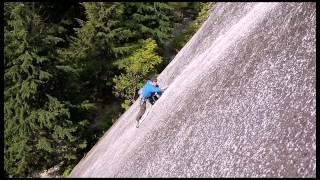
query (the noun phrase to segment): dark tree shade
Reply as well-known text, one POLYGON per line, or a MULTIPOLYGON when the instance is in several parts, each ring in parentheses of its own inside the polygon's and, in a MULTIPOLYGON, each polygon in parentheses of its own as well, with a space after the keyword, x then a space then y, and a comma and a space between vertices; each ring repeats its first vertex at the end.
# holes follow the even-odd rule
POLYGON ((36 9, 33 3, 14 3, 13 6, 8 8, 10 17, 5 28, 5 63, 4 122, 5 132, 4 130, 5 160, 4 167, 6 174, 15 177, 25 176, 38 169, 43 169, 61 161, 68 161, 76 158, 75 155, 79 149, 84 148, 83 142, 76 133, 85 125, 85 121, 73 123, 71 120, 69 109, 70 103, 66 101, 61 101, 59 97, 54 95, 54 91, 58 89, 64 89, 55 80, 60 78, 59 75, 65 73, 62 69, 56 67, 64 63, 58 59, 56 44, 63 40, 51 33, 50 28, 43 22, 36 9))

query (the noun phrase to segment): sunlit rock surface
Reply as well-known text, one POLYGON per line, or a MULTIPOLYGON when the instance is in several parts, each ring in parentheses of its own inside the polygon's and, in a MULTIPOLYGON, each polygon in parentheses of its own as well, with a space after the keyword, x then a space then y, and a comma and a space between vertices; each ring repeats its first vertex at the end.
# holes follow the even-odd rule
POLYGON ((138 111, 137 102, 119 119, 72 171, 70 177, 316 177, 316 86, 316 51, 315 47, 316 11, 316 3, 309 2, 299 3, 240 3, 219 3, 205 23, 159 76, 160 85, 170 86, 153 107, 140 128, 135 128, 135 117, 138 111))

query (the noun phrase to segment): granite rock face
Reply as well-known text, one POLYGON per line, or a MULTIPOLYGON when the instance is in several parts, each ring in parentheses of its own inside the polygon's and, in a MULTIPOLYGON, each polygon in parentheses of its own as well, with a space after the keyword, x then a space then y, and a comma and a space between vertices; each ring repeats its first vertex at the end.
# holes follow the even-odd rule
POLYGON ((297 3, 293 2, 245 3, 219 3, 204 24, 159 76, 160 85, 169 87, 152 108, 140 128, 135 128, 135 120, 139 107, 137 102, 130 107, 72 171, 70 177, 316 177, 316 3, 309 2, 297 3))

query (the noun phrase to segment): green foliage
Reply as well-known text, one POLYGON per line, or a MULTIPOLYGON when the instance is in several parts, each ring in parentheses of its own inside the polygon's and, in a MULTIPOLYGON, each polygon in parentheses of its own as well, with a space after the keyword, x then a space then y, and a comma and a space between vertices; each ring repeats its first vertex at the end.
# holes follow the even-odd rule
MULTIPOLYGON (((74 94, 69 94, 74 103, 89 102, 97 103, 114 101, 114 95, 110 93, 114 85, 113 79, 123 71, 126 71, 112 64, 120 59, 126 59, 133 51, 141 46, 140 39, 152 38, 161 43, 163 43, 170 38, 172 27, 171 19, 172 9, 164 3, 122 3, 90 2, 80 3, 84 9, 86 19, 77 19, 79 26, 75 28, 75 35, 71 37, 69 46, 59 51, 59 56, 65 61, 70 62, 72 68, 61 66, 56 67, 62 69, 67 73, 73 74, 73 81, 66 81, 72 83, 74 88, 74 94)), ((95 118, 95 120, 107 123, 98 127, 110 128, 111 124, 109 123, 115 121, 121 111, 118 107, 115 112, 104 114, 104 111, 98 109, 99 116, 95 118)), ((97 140, 96 136, 101 132, 101 128, 97 128, 94 126, 83 132, 87 137, 89 148, 97 140)), ((86 116, 86 113, 81 113, 77 115, 73 115, 73 118, 78 119, 82 116, 86 116)), ((92 125, 94 120, 89 118, 89 120, 92 125)), ((85 106, 76 106, 80 108, 85 106)))
POLYGON ((181 49, 191 38, 201 26, 206 19, 207 19, 209 15, 209 10, 216 4, 212 2, 208 2, 210 3, 200 3, 199 8, 200 10, 196 18, 192 23, 189 28, 180 35, 174 38, 172 42, 173 44, 174 49, 181 49))
POLYGON ((85 2, 81 3, 69 2, 63 6, 53 2, 40 3, 36 2, 5 2, 4 7, 4 63, 5 67, 4 82, 4 115, 5 119, 4 144, 4 167, 6 176, 20 177, 29 175, 38 170, 42 170, 63 161, 65 169, 64 176, 68 175, 78 162, 120 115, 122 111, 119 97, 124 100, 121 106, 127 110, 131 104, 135 91, 143 86, 146 79, 160 71, 156 69, 163 61, 159 55, 163 48, 172 38, 173 23, 176 21, 177 11, 185 12, 192 3, 176 3, 150 2, 138 3, 126 2, 122 3, 114 2, 85 2))
POLYGON ((174 8, 175 11, 182 11, 188 8, 189 7, 189 3, 187 2, 168 2, 168 5, 173 8, 174 8))
POLYGON ((130 40, 136 42, 140 39, 145 39, 150 38, 155 39, 160 46, 164 45, 167 40, 171 38, 171 34, 173 26, 172 20, 173 16, 173 8, 166 3, 159 2, 129 3, 124 3, 125 8, 124 13, 123 21, 126 28, 130 30, 134 35, 130 40))
POLYGON ((174 9, 174 22, 179 23, 183 20, 184 15, 185 11, 186 11, 192 7, 192 2, 168 2, 168 5, 174 9))
POLYGON ((156 74, 155 67, 156 65, 160 64, 162 60, 160 56, 155 53, 157 46, 156 42, 152 39, 148 39, 141 42, 141 47, 135 51, 132 55, 115 63, 118 67, 124 69, 125 72, 118 76, 114 77, 115 87, 114 92, 116 96, 124 98, 125 100, 122 106, 125 109, 127 109, 134 97, 136 89, 138 89, 142 87, 145 80, 152 75, 156 74))
POLYGON ((75 28, 76 36, 71 39, 70 46, 62 51, 64 59, 68 59, 73 62, 75 68, 79 70, 79 81, 77 82, 80 86, 78 99, 86 100, 88 97, 91 102, 110 98, 111 93, 106 95, 105 92, 112 87, 112 78, 116 70, 112 63, 118 56, 122 56, 129 53, 131 46, 124 41, 131 36, 130 31, 126 30, 123 26, 121 21, 124 7, 123 3, 86 2, 81 4, 84 8, 86 17, 86 21, 78 19, 80 26, 79 28, 75 28))
POLYGON ((57 50, 57 44, 63 40, 55 35, 50 29, 42 20, 32 3, 15 3, 8 6, 7 10, 8 17, 5 29, 5 80, 4 125, 5 129, 4 134, 5 153, 4 158, 4 168, 8 176, 18 177, 25 176, 37 170, 41 170, 61 161, 67 159, 71 159, 81 147, 74 148, 75 145, 82 143, 81 137, 75 133, 82 128, 86 128, 70 120, 70 103, 62 100, 61 85, 56 83, 66 73, 55 67, 60 64, 68 68, 68 65, 63 63, 58 57, 57 50))
POLYGON ((215 3, 211 2, 209 3, 200 3, 200 13, 199 11, 196 19, 193 23, 192 26, 192 27, 194 30, 198 30, 203 23, 205 21, 206 21, 210 14, 209 13, 210 9, 212 9, 214 7, 215 3))
MULTIPOLYGON (((95 112, 100 112, 96 118, 95 119, 95 123, 91 125, 98 128, 98 132, 104 131, 106 130, 116 121, 120 114, 121 109, 120 102, 121 101, 112 101, 114 102, 110 102, 107 104, 97 104, 97 111, 95 112)), ((98 135, 100 135, 99 133, 98 135)))
MULTIPOLYGON (((172 29, 172 8, 165 3, 153 2, 155 3, 116 3, 94 2, 81 3, 85 10, 86 20, 77 19, 81 27, 75 28, 76 36, 72 38, 71 45, 62 52, 64 58, 74 62, 74 68, 79 70, 79 75, 82 82, 79 82, 81 91, 79 94, 83 100, 89 97, 89 100, 95 102, 107 101, 114 95, 104 93, 113 88, 114 84, 113 80, 115 76, 120 74, 122 70, 121 67, 114 66, 113 62, 121 59, 125 59, 136 49, 140 46, 139 40, 150 38, 155 39, 158 43, 162 44, 169 39, 172 29)), ((132 84, 131 79, 125 80, 125 77, 122 77, 124 83, 132 84)))
POLYGON ((64 171, 62 177, 68 177, 70 174, 74 167, 72 166, 67 166, 64 171))

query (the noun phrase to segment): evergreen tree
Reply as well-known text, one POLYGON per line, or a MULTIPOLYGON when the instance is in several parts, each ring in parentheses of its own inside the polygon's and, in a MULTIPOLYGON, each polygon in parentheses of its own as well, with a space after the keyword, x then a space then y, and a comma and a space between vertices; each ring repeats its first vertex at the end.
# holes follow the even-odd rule
POLYGON ((144 84, 147 78, 148 78, 152 75, 156 74, 155 66, 162 62, 161 57, 156 54, 157 45, 155 41, 151 39, 148 39, 141 42, 141 47, 136 50, 127 58, 120 60, 115 63, 118 67, 125 70, 125 72, 118 76, 113 79, 115 83, 115 87, 114 91, 116 95, 125 99, 124 103, 122 105, 123 109, 127 109, 133 100, 135 95, 136 89, 140 89, 144 84))
POLYGON ((149 38, 155 39, 158 45, 163 46, 166 42, 166 41, 172 37, 173 24, 172 19, 173 21, 173 11, 174 9, 170 7, 167 3, 157 2, 145 2, 143 3, 132 2, 128 3, 125 3, 125 9, 123 21, 125 26, 134 34, 134 42, 140 39, 144 39, 149 38))
POLYGON ((95 102, 112 96, 112 94, 106 94, 108 91, 111 92, 112 84, 112 78, 114 75, 115 67, 111 64, 116 58, 130 52, 130 46, 127 46, 125 40, 130 36, 130 32, 121 27, 121 20, 123 9, 123 3, 91 2, 89 3, 81 3, 85 10, 86 20, 77 19, 80 24, 80 28, 75 28, 76 32, 76 36, 71 38, 71 44, 63 53, 67 59, 71 59, 79 70, 80 69, 81 88, 83 91, 79 94, 84 98, 90 96, 90 101, 95 102))
MULTIPOLYGON (((174 9, 166 3, 162 2, 149 2, 139 3, 137 2, 133 3, 125 3, 125 10, 124 14, 125 14, 123 21, 125 25, 129 30, 135 34, 130 40, 135 43, 141 39, 145 39, 150 38, 155 39, 158 46, 156 53, 163 57, 166 53, 168 44, 170 40, 173 36, 174 14, 174 9)), ((163 61, 155 67, 158 71, 162 71, 167 64, 168 61, 163 61)))
POLYGON ((131 52, 139 46, 138 41, 142 39, 151 38, 155 39, 161 46, 170 36, 172 29, 172 24, 170 20, 173 9, 169 7, 166 3, 121 3, 92 2, 88 3, 81 3, 85 10, 86 20, 77 19, 81 26, 76 29, 76 36, 72 38, 71 46, 66 49, 64 53, 68 59, 72 59, 76 63, 78 68, 82 69, 80 74, 82 94, 83 98, 89 96, 92 102, 109 99, 114 96, 110 93, 114 84, 112 80, 115 75, 119 75, 122 71, 113 66, 113 62, 119 59, 122 59, 130 55, 131 52))
POLYGON ((137 50, 128 57, 118 58, 121 59, 116 62, 122 73, 113 79, 114 84, 114 94, 118 97, 124 98, 124 103, 122 103, 122 108, 127 109, 131 103, 135 94, 135 90, 143 85, 143 81, 151 75, 157 73, 157 66, 161 65, 163 62, 157 54, 162 54, 165 43, 172 37, 173 17, 173 9, 166 3, 154 2, 152 3, 124 3, 124 15, 123 17, 124 27, 130 30, 133 35, 128 38, 129 42, 138 45, 139 50, 137 50), (141 43, 140 40, 151 38, 141 43))
MULTIPOLYGON (((116 96, 124 99, 123 107, 128 108, 134 95, 135 90, 141 88, 145 80, 151 75, 158 73, 157 66, 164 62, 160 56, 165 45, 172 36, 174 8, 166 3, 158 2, 132 3, 102 2, 68 3, 65 7, 55 3, 44 3, 34 2, 30 3, 12 2, 6 2, 4 7, 5 43, 4 51, 5 79, 4 107, 5 127, 5 168, 6 176, 25 176, 35 171, 50 167, 62 161, 67 165, 67 174, 82 156, 96 141, 98 132, 90 126, 95 118, 92 114, 97 106, 112 109, 117 109, 116 96), (97 102, 101 101, 107 105, 103 107, 97 102)), ((110 111, 107 116, 113 116, 118 113, 110 111)), ((185 4, 179 8, 185 10, 187 5, 185 4)), ((117 117, 107 117, 113 121, 117 117)), ((109 126, 111 122, 104 122, 109 126)), ((99 118, 103 119, 100 113, 99 118)))
POLYGON ((37 170, 41 170, 63 161, 68 164, 69 160, 76 159, 75 155, 79 149, 85 148, 86 142, 80 139, 76 133, 87 125, 85 121, 80 121, 75 123, 70 120, 70 103, 59 99, 56 95, 61 93, 63 89, 60 84, 60 76, 68 73, 57 67, 64 64, 57 57, 56 47, 57 43, 64 40, 55 36, 50 29, 50 27, 43 23, 33 3, 15 3, 7 9, 9 16, 5 30, 5 65, 4 120, 4 138, 5 142, 4 167, 7 176, 26 176, 37 170))

